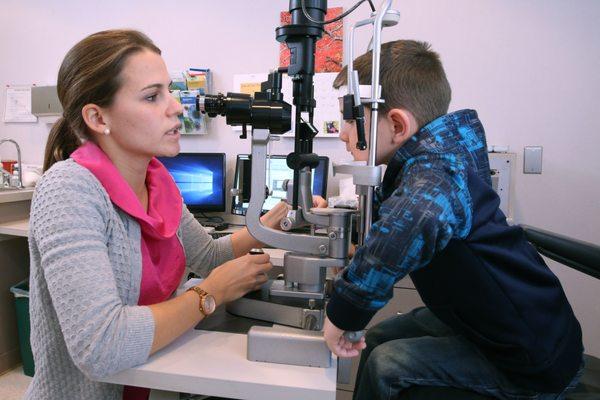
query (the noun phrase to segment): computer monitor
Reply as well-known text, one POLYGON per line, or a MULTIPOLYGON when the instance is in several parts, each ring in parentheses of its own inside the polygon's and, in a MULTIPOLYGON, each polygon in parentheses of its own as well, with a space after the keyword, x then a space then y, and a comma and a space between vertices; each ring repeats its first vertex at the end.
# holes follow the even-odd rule
POLYGON ((215 211, 225 211, 226 198, 225 193, 225 179, 226 175, 225 153, 181 153, 174 157, 160 157, 159 159, 170 173, 179 189, 186 204, 191 213, 196 213, 215 211))
MULTIPOLYGON (((266 181, 267 185, 273 194, 267 198, 263 206, 263 213, 269 210, 273 207, 282 199, 286 199, 286 192, 281 189, 282 183, 285 179, 293 180, 293 170, 287 166, 285 155, 271 155, 267 162, 266 181)), ((251 195, 251 179, 252 175, 250 154, 238 154, 236 162, 236 168, 233 185, 233 188, 238 190, 238 195, 233 196, 231 212, 237 215, 245 215, 248 207, 251 195)), ((319 156, 319 165, 313 170, 312 179, 312 194, 326 197, 328 175, 329 161, 328 157, 323 156, 319 156)))

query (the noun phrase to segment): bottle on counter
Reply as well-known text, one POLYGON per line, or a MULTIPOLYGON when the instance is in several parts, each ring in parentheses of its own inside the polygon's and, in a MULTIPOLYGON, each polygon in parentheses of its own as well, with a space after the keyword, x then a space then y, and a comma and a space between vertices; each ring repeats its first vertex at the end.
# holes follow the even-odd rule
POLYGON ((14 166, 12 176, 11 174, 9 186, 11 187, 15 187, 16 188, 20 186, 19 175, 19 170, 18 166, 14 166))

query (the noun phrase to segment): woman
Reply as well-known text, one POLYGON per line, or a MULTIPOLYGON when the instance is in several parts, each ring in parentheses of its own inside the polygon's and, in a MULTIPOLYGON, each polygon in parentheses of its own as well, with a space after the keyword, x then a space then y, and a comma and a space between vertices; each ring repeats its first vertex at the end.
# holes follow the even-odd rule
MULTIPOLYGON (((202 300, 213 297, 217 305, 233 300, 258 287, 266 281, 266 272, 272 268, 268 255, 247 255, 249 249, 262 246, 244 229, 228 237, 213 240, 183 205, 181 195, 165 168, 155 157, 176 155, 180 151, 179 136, 181 105, 168 93, 170 79, 159 49, 142 33, 128 30, 113 30, 93 34, 75 45, 67 54, 59 70, 57 91, 64 110, 63 116, 52 129, 47 143, 44 166, 46 173, 37 186, 31 208, 30 229, 31 274, 30 281, 31 342, 37 371, 26 395, 26 399, 120 399, 147 398, 149 390, 102 383, 94 381, 144 362, 149 356, 194 326, 205 317, 202 300), (207 278, 195 290, 171 299, 183 275, 186 267, 207 278)), ((261 218, 264 225, 275 227, 288 210, 283 203, 261 218)))

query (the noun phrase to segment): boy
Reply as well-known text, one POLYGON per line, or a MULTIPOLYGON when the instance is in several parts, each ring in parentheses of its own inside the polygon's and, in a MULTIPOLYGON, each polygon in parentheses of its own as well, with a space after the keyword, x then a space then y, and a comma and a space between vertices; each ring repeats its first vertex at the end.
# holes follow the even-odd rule
MULTIPOLYGON (((394 283, 409 274, 427 307, 387 320, 369 330, 366 336, 366 348, 361 357, 354 399, 394 399, 409 386, 452 386, 498 398, 560 398, 563 392, 576 384, 582 365, 581 330, 558 280, 527 241, 520 227, 507 225, 505 217, 499 208, 499 198, 492 189, 484 130, 474 110, 462 110, 446 115, 452 93, 439 58, 426 43, 400 40, 382 45, 380 79, 384 102, 378 120, 377 164, 388 164, 383 180, 375 196, 374 222, 363 246, 357 250, 349 266, 336 277, 333 294, 327 308, 325 338, 330 349, 341 357, 356 356, 365 343, 348 343, 342 336, 343 332, 363 329, 372 317, 391 298, 394 283)), ((367 151, 356 150, 356 127, 346 120, 339 136, 356 160, 367 160, 367 151)), ((370 52, 357 59, 354 65, 361 84, 370 84, 372 56, 370 52)), ((342 71, 333 83, 336 89, 345 83, 346 71, 342 71)))

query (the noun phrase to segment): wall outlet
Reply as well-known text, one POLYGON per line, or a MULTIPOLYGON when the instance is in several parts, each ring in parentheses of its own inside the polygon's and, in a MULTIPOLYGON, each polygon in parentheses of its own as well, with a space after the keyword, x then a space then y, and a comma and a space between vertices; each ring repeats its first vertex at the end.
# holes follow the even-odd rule
POLYGON ((525 146, 524 149, 524 161, 523 170, 524 174, 542 174, 542 155, 543 151, 542 146, 525 146))

